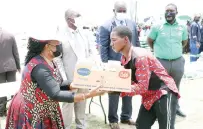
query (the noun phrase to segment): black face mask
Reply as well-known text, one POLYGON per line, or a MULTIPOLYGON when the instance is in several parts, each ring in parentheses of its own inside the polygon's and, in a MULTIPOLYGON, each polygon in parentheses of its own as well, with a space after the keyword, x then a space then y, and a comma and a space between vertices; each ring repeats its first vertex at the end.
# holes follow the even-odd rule
POLYGON ((166 12, 165 14, 165 18, 168 23, 170 23, 174 21, 175 19, 176 13, 172 12, 166 12), (167 21, 167 17, 172 17, 172 19, 168 20, 167 21))
POLYGON ((54 57, 57 57, 61 55, 62 53, 62 44, 56 46, 56 51, 54 53, 53 51, 54 57))
POLYGON ((199 22, 201 20, 197 19, 196 18, 195 22, 199 22))

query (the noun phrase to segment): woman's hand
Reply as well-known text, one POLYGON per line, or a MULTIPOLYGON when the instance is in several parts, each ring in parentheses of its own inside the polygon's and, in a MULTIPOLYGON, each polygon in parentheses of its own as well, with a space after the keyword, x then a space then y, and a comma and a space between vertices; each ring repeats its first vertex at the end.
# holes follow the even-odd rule
POLYGON ((91 98, 96 96, 100 96, 106 93, 108 91, 104 91, 98 90, 102 87, 100 86, 98 87, 96 87, 96 88, 92 90, 84 96, 86 97, 84 98, 91 98))
POLYGON ((75 84, 71 83, 69 87, 69 88, 72 92, 72 90, 77 90, 79 88, 74 88, 73 85, 75 84))
POLYGON ((98 87, 97 87, 89 92, 90 93, 80 93, 75 95, 74 98, 74 102, 78 102, 83 101, 89 98, 95 97, 96 96, 100 96, 107 92, 108 91, 102 91, 98 90, 102 87, 100 86, 98 87))

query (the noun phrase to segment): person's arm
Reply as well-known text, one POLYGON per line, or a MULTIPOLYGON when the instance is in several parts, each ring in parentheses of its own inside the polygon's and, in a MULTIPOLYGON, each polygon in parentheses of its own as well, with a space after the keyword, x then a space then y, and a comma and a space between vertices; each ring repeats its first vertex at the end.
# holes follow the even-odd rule
POLYGON ((198 27, 196 25, 192 24, 191 27, 191 36, 192 40, 196 41, 197 43, 197 33, 198 27))
POLYGON ((182 43, 182 47, 185 48, 188 43, 188 40, 183 40, 182 43))
POLYGON ((180 96, 178 90, 176 86, 176 84, 173 78, 170 76, 169 75, 166 70, 159 61, 155 58, 153 60, 153 57, 150 61, 149 67, 151 72, 152 70, 165 84, 166 85, 169 87, 171 87, 174 89, 170 89, 177 94, 179 98, 180 96))
POLYGON ((140 43, 137 29, 135 21, 134 23, 135 35, 136 43, 135 41, 135 45, 134 43, 133 46, 140 47, 140 43))
MULTIPOLYGON (((56 81, 52 75, 51 71, 45 66, 42 64, 38 65, 32 70, 32 71, 31 75, 33 80, 36 81, 39 87, 40 88, 52 99, 57 101, 66 102, 74 102, 74 96, 75 96, 74 92, 66 91, 62 91, 60 88, 60 86, 56 81)), ((67 84, 67 88, 68 90, 68 86, 67 84)))
POLYGON ((13 44, 12 49, 13 54, 15 61, 17 69, 20 73, 21 70, 20 65, 20 60, 18 50, 16 41, 14 36, 12 36, 10 40, 11 40, 12 44, 13 44))
POLYGON ((147 41, 150 48, 153 50, 153 46, 154 40, 149 37, 147 37, 147 41))
POLYGON ((148 45, 149 45, 152 50, 153 48, 154 42, 156 39, 158 34, 157 30, 157 26, 153 26, 151 29, 149 34, 147 38, 148 45))
POLYGON ((199 29, 197 25, 192 25, 191 30, 191 38, 195 41, 197 49, 198 48, 200 47, 200 39, 198 37, 198 29, 199 29))
POLYGON ((134 66, 136 67, 136 73, 131 73, 136 75, 136 80, 137 78, 138 83, 136 83, 132 84, 132 88, 130 93, 124 92, 121 93, 121 97, 128 96, 140 95, 146 92, 147 90, 148 92, 149 81, 151 74, 151 72, 149 68, 149 63, 146 56, 143 57, 135 59, 138 61, 136 61, 134 66))
POLYGON ((186 26, 184 26, 183 29, 182 40, 182 44, 183 48, 187 45, 188 41, 188 32, 186 26))
MULTIPOLYGON (((106 92, 104 91, 98 91, 99 87, 93 90, 88 93, 84 93, 76 94, 74 92, 68 91, 64 91, 60 89, 60 86, 56 81, 52 75, 51 71, 44 65, 43 64, 37 65, 32 71, 31 75, 33 80, 36 81, 39 87, 40 88, 52 99, 56 101, 65 102, 71 102, 69 103, 83 101, 86 99, 96 96, 102 95, 106 92)), ((70 88, 70 85, 67 85, 67 89, 70 88)), ((63 86, 64 88, 66 87, 64 86, 63 86)))
POLYGON ((100 54, 102 62, 106 63, 107 62, 108 62, 109 55, 108 54, 109 49, 110 45, 110 33, 104 26, 100 26, 99 31, 99 44, 101 45, 100 48, 100 54))
POLYGON ((64 81, 63 81, 60 87, 60 90, 67 91, 67 90, 71 90, 70 84, 72 83, 67 80, 66 80, 64 81))

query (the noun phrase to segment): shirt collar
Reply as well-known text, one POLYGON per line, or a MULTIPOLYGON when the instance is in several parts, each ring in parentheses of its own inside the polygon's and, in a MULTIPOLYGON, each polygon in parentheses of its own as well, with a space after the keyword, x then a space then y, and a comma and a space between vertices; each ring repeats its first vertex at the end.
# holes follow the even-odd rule
POLYGON ((133 47, 131 46, 130 50, 128 54, 128 57, 130 58, 126 59, 126 58, 123 54, 121 57, 121 64, 124 65, 125 65, 131 60, 132 56, 133 47))
POLYGON ((114 22, 115 20, 116 24, 119 24, 120 25, 122 21, 125 26, 126 22, 124 18, 124 20, 118 20, 115 16, 114 18, 114 22))
POLYGON ((77 29, 75 30, 71 29, 71 33, 74 34, 78 33, 80 31, 77 29))
MULTIPOLYGON (((177 19, 175 19, 175 22, 171 25, 175 25, 179 23, 177 19)), ((164 24, 170 25, 172 24, 170 24, 165 20, 164 24)))
POLYGON ((79 30, 78 29, 74 30, 69 27, 67 27, 68 31, 72 34, 75 34, 79 32, 79 30))

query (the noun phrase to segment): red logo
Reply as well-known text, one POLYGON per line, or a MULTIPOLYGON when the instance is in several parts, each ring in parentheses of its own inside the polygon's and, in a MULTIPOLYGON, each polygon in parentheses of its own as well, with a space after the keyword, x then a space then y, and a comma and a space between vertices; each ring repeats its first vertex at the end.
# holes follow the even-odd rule
POLYGON ((119 73, 119 77, 123 79, 125 79, 129 78, 130 74, 128 71, 120 71, 119 73))

